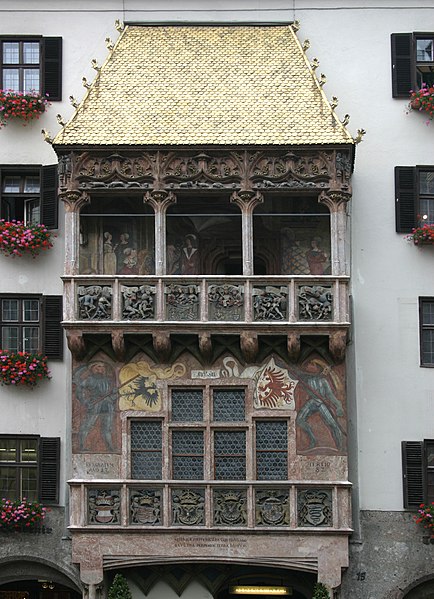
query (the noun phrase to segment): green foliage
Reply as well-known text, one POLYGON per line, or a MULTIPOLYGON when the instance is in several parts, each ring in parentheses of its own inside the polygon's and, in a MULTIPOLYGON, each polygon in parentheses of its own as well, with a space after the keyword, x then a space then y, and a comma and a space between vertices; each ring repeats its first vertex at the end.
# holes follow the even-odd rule
POLYGON ((312 599, 330 599, 330 594, 327 588, 324 584, 318 582, 318 583, 315 584, 312 599))
POLYGON ((132 595, 127 582, 126 578, 121 574, 116 574, 114 578, 113 582, 109 589, 108 594, 108 599, 132 599, 132 595))

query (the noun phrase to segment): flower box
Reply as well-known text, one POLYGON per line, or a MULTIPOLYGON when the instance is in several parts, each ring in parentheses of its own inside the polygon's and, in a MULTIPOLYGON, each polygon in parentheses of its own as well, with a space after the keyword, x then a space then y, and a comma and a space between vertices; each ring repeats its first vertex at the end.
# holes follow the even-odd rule
POLYGON ((411 234, 406 237, 407 240, 412 241, 416 245, 434 245, 434 225, 425 224, 419 227, 413 229, 411 234))
POLYGON ((46 514, 46 508, 39 503, 28 501, 25 497, 21 500, 12 500, 4 498, 0 500, 0 531, 7 532, 16 532, 21 530, 26 531, 38 527, 44 519, 46 514))
POLYGON ((37 353, 21 352, 14 353, 4 350, 0 350, 0 385, 9 385, 33 387, 42 380, 51 378, 47 363, 47 357, 37 353))
POLYGON ((0 128, 13 120, 21 121, 24 126, 31 121, 39 118, 49 104, 48 98, 41 95, 35 92, 16 92, 12 90, 0 90, 0 128))
POLYGON ((434 502, 430 504, 420 504, 418 511, 418 514, 414 517, 416 524, 421 524, 424 528, 428 530, 430 534, 430 538, 434 538, 434 502))
POLYGON ((422 84, 422 88, 417 91, 410 90, 410 101, 408 107, 409 111, 414 111, 425 112, 432 120, 434 113, 434 86, 429 87, 425 84, 422 84))
POLYGON ((53 247, 52 236, 44 224, 37 224, 27 225, 20 221, 10 221, 0 220, 0 251, 6 255, 21 256, 24 254, 30 254, 34 257, 38 255, 40 251, 49 249, 53 247))

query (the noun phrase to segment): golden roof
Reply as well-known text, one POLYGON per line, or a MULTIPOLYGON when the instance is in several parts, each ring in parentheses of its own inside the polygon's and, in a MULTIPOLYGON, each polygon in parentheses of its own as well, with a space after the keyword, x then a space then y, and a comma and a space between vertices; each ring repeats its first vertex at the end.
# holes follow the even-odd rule
POLYGON ((75 113, 54 139, 55 146, 90 145, 106 146, 131 145, 281 145, 353 144, 353 139, 335 115, 291 26, 244 26, 129 26, 125 28, 75 113))

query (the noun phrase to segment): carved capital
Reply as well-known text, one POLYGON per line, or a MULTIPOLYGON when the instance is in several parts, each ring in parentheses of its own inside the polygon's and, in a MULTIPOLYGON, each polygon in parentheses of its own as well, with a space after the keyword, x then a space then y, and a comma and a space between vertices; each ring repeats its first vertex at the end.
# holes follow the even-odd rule
POLYGON ((83 337, 81 331, 77 331, 73 330, 74 331, 67 331, 66 335, 68 347, 72 354, 74 358, 78 360, 82 358, 85 354, 85 345, 83 337))
POLYGON ((159 332, 157 333, 153 333, 153 346, 156 353, 160 361, 164 363, 168 361, 171 353, 171 343, 170 334, 165 332, 159 332))
POLYGON ((287 337, 287 347, 288 355, 291 361, 296 362, 299 357, 301 348, 300 339, 300 335, 296 333, 289 333, 287 337))
POLYGON ((165 190, 156 190, 148 191, 144 196, 144 203, 148 203, 153 207, 155 211, 165 212, 169 206, 175 203, 177 199, 175 194, 173 192, 169 192, 165 190))
POLYGON ((330 212, 337 212, 345 208, 347 203, 352 197, 351 193, 338 190, 330 190, 321 192, 318 199, 319 203, 323 203, 329 208, 330 212))
POLYGON ((113 330, 111 336, 112 346, 117 359, 120 361, 123 361, 125 357, 125 351, 126 351, 124 335, 123 331, 119 330, 113 330))
POLYGON ((240 345, 242 354, 246 362, 254 362, 256 358, 258 351, 258 337, 256 333, 247 331, 243 331, 240 335, 240 345))
POLYGON ((199 333, 199 347, 201 354, 206 361, 206 362, 210 362, 212 355, 212 342, 210 333, 199 333))
POLYGON ((263 203, 264 199, 263 195, 257 191, 249 190, 240 190, 232 193, 230 200, 231 203, 235 203, 241 210, 241 211, 246 213, 251 214, 257 205, 263 203))
POLYGON ((341 362, 344 360, 345 356, 347 337, 347 330, 338 330, 330 333, 329 340, 329 350, 335 362, 341 362))
POLYGON ((77 190, 69 190, 63 192, 59 194, 59 199, 64 202, 66 212, 80 212, 81 208, 85 205, 90 203, 90 196, 85 192, 77 190))

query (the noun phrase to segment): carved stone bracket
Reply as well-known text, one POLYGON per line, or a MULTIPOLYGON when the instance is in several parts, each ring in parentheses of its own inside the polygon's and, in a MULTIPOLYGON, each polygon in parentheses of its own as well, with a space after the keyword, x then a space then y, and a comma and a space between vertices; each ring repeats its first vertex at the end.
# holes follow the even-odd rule
POLYGON ((345 209, 346 204, 350 201, 352 196, 350 192, 329 189, 329 190, 321 192, 318 199, 319 203, 323 203, 329 208, 330 212, 337 212, 341 210, 345 209))
POLYGON ((232 193, 230 198, 230 202, 235 204, 244 212, 251 214, 256 206, 264 202, 264 198, 262 194, 257 191, 249 190, 240 190, 232 193))
POLYGON ((249 331, 242 331, 240 335, 240 345, 242 354, 245 360, 250 363, 255 361, 258 351, 258 338, 257 334, 249 331))
POLYGON ((119 330, 113 330, 111 334, 112 345, 114 352, 116 356, 119 361, 123 361, 125 357, 125 350, 126 352, 125 341, 123 331, 119 330))
POLYGON ((342 362, 345 357, 347 334, 347 330, 338 330, 330 333, 329 340, 329 349, 331 354, 336 362, 342 362))
POLYGON ((161 362, 165 363, 169 359, 171 352, 171 343, 170 334, 165 332, 159 332, 157 333, 153 333, 153 346, 156 353, 161 362))
POLYGON ((77 190, 70 190, 59 193, 59 199, 63 201, 66 212, 80 212, 83 206, 90 203, 90 196, 85 192, 77 190))
POLYGON ((300 335, 295 333, 289 333, 287 337, 287 347, 289 359, 294 362, 296 362, 300 356, 301 346, 300 339, 300 335))
POLYGON ((144 203, 148 203, 156 210, 160 211, 165 212, 169 206, 175 203, 177 199, 175 194, 162 189, 160 190, 154 189, 156 190, 146 192, 144 196, 144 203))
POLYGON ((212 355, 212 341, 210 333, 199 333, 199 347, 201 354, 206 361, 210 362, 212 355))
POLYGON ((72 354, 74 358, 78 360, 82 358, 85 354, 86 349, 84 340, 81 331, 77 331, 73 330, 74 331, 67 331, 66 335, 68 347, 72 354))

